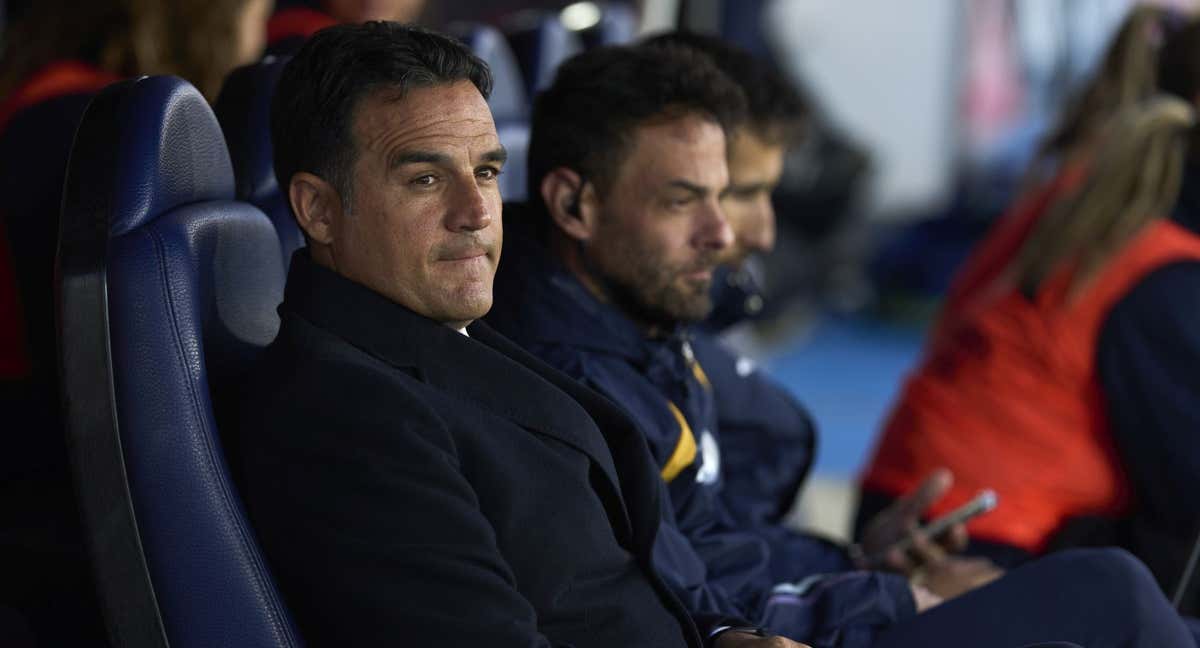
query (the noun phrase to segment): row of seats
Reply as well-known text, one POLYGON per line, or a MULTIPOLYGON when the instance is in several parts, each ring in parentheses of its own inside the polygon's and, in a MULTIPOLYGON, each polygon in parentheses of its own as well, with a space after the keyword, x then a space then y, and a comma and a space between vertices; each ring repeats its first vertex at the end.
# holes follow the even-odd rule
MULTIPOLYGON (((106 624, 117 645, 285 647, 302 645, 257 544, 240 499, 222 431, 228 430, 241 380, 279 328, 275 306, 281 301, 288 258, 303 241, 274 178, 268 122, 270 99, 286 59, 270 58, 231 74, 216 105, 220 121, 195 87, 175 77, 148 77, 112 84, 93 99, 77 131, 64 187, 57 275, 65 420, 82 512, 106 624)), ((490 103, 511 160, 502 189, 508 199, 523 194, 529 111, 525 80, 505 39, 494 27, 459 26, 457 33, 492 66, 496 88, 490 103)), ((533 88, 550 78, 536 75, 533 88)))

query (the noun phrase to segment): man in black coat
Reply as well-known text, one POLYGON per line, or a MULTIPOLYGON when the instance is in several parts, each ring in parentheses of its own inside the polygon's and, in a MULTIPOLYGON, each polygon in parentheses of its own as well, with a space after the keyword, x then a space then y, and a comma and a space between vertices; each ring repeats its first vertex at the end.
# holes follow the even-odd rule
POLYGON ((486 66, 460 45, 432 32, 386 23, 336 26, 315 35, 283 72, 271 113, 277 175, 310 245, 292 260, 278 338, 265 352, 244 404, 240 452, 246 501, 269 562, 308 642, 315 645, 666 647, 798 646, 785 638, 765 638, 738 619, 690 614, 657 577, 650 554, 683 537, 669 533, 672 517, 648 449, 631 422, 607 401, 542 364, 475 320, 489 310, 502 237, 497 177, 505 159, 485 100, 491 85, 486 66))

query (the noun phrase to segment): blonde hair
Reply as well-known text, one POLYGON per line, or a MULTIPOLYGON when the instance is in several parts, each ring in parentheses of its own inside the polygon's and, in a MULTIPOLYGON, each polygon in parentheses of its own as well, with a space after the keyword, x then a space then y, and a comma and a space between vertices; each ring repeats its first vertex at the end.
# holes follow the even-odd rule
POLYGON ((1107 122, 1116 112, 1145 100, 1156 92, 1158 87, 1158 52, 1164 37, 1164 22, 1170 14, 1159 7, 1141 6, 1130 11, 1109 46, 1097 71, 1064 110, 1056 127, 1041 141, 1033 167, 1040 167, 1057 158, 1069 157, 1096 135, 1101 125, 1107 122))
POLYGON ((162 50, 166 56, 164 73, 175 74, 189 80, 211 101, 215 100, 225 77, 238 63, 238 22, 243 10, 250 0, 169 0, 160 13, 163 18, 162 32, 167 38, 162 50))
POLYGON ((222 79, 237 63, 237 23, 248 0, 89 0, 85 2, 70 0, 38 0, 20 24, 14 26, 12 37, 6 45, 0 77, 0 98, 7 96, 27 77, 45 64, 64 59, 83 59, 119 77, 145 74, 174 74, 189 80, 211 100, 219 90, 222 79))
POLYGON ((1195 111, 1189 102, 1167 95, 1159 95, 1140 103, 1123 107, 1100 129, 1102 134, 1096 144, 1093 164, 1083 185, 1078 191, 1058 201, 1036 225, 1010 266, 1008 274, 1024 294, 1032 298, 1051 274, 1064 267, 1071 269, 1072 292, 1080 290, 1114 251, 1118 250, 1147 223, 1168 213, 1178 196, 1185 158, 1195 122, 1195 111))

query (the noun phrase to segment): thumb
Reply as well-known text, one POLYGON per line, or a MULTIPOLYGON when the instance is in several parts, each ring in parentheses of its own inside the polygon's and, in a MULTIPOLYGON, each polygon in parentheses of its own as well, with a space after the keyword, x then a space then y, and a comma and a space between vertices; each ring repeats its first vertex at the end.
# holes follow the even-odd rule
POLYGON ((917 488, 904 498, 904 511, 907 515, 918 517, 931 505, 943 496, 953 483, 953 474, 947 468, 939 468, 930 473, 917 488))

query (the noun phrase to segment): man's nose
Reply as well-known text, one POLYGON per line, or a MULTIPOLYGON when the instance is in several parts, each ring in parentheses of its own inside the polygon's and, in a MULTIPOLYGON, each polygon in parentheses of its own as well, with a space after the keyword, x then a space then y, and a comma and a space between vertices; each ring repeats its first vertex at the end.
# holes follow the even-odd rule
POLYGON ((720 206, 718 201, 714 199, 706 202, 699 217, 700 221, 696 239, 699 248, 717 251, 724 250, 732 245, 734 241, 734 234, 729 222, 720 206))
POLYGON ((493 217, 490 204, 480 187, 473 183, 455 190, 455 198, 449 206, 447 228, 452 231, 475 231, 485 229, 490 225, 493 217))
POLYGON ((769 253, 774 248, 776 233, 774 212, 769 196, 760 199, 760 203, 737 233, 740 244, 749 251, 764 254, 769 253))

